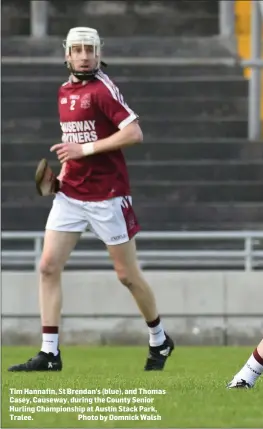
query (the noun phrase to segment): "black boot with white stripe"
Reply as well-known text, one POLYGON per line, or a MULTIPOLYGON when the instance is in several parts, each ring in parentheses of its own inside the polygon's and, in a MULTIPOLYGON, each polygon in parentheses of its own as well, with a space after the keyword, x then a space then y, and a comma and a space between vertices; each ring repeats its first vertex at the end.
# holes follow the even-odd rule
POLYGON ((230 389, 249 389, 253 387, 253 386, 248 383, 248 382, 243 379, 239 380, 234 379, 229 383, 227 384, 227 388, 230 389))
POLYGON ((174 343, 172 339, 166 334, 166 338, 164 342, 161 346, 153 347, 149 346, 149 353, 144 370, 147 371, 154 371, 154 370, 158 371, 163 370, 166 362, 167 358, 171 355, 174 348, 174 343))
POLYGON ((62 371, 62 363, 60 351, 55 357, 53 353, 45 353, 40 351, 35 357, 31 358, 26 362, 21 364, 17 364, 12 366, 8 368, 8 371, 15 372, 20 372, 43 371, 62 371))

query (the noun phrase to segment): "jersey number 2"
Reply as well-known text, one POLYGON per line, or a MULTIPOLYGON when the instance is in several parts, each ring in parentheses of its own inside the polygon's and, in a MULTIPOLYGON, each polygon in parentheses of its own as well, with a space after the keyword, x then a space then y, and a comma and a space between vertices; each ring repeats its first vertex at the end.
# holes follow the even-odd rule
POLYGON ((76 100, 73 99, 72 101, 71 99, 70 110, 74 110, 75 108, 75 106, 76 100))

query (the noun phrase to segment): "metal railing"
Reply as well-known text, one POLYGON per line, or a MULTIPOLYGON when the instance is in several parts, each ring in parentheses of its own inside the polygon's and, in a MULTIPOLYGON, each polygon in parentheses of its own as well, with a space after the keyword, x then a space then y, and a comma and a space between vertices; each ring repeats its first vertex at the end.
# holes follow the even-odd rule
MULTIPOLYGON (((236 232, 143 232, 137 235, 137 242, 146 242, 151 243, 154 241, 172 242, 185 241, 214 242, 208 250, 138 250, 138 259, 142 268, 158 268, 167 267, 171 268, 195 266, 196 267, 209 267, 214 268, 222 266, 241 269, 248 271, 255 269, 263 269, 263 232, 248 231, 236 232), (228 241, 233 244, 238 241, 244 244, 237 250, 216 250, 214 244, 215 241, 219 242, 228 241), (258 249, 254 249, 257 245, 258 249)), ((41 255, 44 233, 38 232, 2 232, 2 243, 5 240, 12 241, 23 240, 24 242, 29 240, 32 244, 32 250, 18 249, 16 245, 12 250, 5 250, 2 245, 2 266, 10 268, 17 266, 29 266, 33 269, 37 270, 39 261, 41 255)), ((112 262, 109 258, 107 251, 99 250, 74 250, 68 262, 67 266, 79 267, 83 269, 94 268, 98 266, 108 267, 112 267, 112 262)), ((94 240, 94 235, 90 233, 84 233, 80 239, 89 241, 94 240)))

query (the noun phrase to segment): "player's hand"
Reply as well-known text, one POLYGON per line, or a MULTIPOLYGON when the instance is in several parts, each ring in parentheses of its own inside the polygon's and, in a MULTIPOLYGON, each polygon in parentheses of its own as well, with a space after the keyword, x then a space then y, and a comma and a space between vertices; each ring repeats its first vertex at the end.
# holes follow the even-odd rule
POLYGON ((83 153, 82 148, 80 144, 72 143, 60 143, 52 146, 50 150, 52 152, 56 152, 59 161, 62 163, 75 159, 79 159, 83 157, 83 153))

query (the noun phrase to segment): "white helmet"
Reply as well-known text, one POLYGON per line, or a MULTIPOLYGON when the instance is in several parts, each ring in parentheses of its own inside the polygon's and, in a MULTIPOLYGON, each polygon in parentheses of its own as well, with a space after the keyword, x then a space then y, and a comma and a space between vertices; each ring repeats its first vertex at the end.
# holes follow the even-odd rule
POLYGON ((87 80, 95 75, 95 74, 101 65, 101 48, 103 44, 96 29, 91 28, 87 27, 76 27, 69 30, 66 40, 64 41, 63 46, 65 49, 65 54, 68 55, 70 54, 70 50, 72 46, 77 44, 90 45, 94 46, 94 55, 96 55, 98 59, 97 65, 96 69, 88 72, 86 71, 79 72, 74 70, 71 64, 66 63, 72 74, 74 74, 78 79, 83 80, 87 80))

